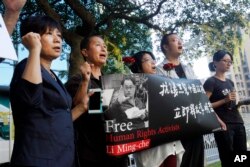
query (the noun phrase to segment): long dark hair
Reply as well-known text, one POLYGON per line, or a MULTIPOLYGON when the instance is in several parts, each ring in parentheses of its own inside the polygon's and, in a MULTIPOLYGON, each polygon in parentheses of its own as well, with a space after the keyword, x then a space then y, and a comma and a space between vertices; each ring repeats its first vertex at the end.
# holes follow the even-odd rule
POLYGON ((129 65, 130 70, 134 73, 141 73, 142 71, 142 59, 145 54, 148 54, 153 58, 151 59, 155 60, 155 57, 152 52, 146 51, 142 51, 138 52, 131 57, 135 59, 135 61, 130 67, 129 65))

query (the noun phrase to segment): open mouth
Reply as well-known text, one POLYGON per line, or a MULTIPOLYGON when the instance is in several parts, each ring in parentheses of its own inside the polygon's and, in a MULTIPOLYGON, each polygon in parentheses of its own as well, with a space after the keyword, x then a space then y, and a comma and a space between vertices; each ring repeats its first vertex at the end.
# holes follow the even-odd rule
POLYGON ((182 46, 178 46, 178 49, 181 50, 184 48, 182 46))
POLYGON ((61 51, 61 47, 53 47, 53 49, 57 51, 61 51))
POLYGON ((106 58, 107 57, 106 54, 100 54, 100 57, 106 58))

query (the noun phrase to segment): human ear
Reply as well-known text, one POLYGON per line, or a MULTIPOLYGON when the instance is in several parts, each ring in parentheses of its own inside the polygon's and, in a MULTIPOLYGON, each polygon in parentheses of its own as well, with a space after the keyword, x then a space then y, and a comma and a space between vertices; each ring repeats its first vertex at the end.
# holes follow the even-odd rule
POLYGON ((88 56, 86 52, 86 49, 82 49, 81 52, 81 54, 84 58, 85 60, 88 56))
POLYGON ((168 46, 166 45, 167 44, 163 45, 164 50, 167 51, 168 50, 168 46))

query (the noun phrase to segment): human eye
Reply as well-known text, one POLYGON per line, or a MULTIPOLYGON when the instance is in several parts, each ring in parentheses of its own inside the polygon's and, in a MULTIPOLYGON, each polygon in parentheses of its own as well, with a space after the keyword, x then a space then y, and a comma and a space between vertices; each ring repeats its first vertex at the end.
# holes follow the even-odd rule
POLYGON ((177 38, 173 38, 172 41, 175 42, 179 40, 177 38))
POLYGON ((45 34, 53 35, 51 34, 53 34, 52 30, 48 30, 45 34))
POLYGON ((151 59, 144 59, 143 62, 147 62, 151 61, 151 59))
POLYGON ((59 33, 56 35, 62 39, 62 35, 63 34, 59 33))
POLYGON ((230 60, 220 60, 227 64, 232 64, 234 63, 230 60))

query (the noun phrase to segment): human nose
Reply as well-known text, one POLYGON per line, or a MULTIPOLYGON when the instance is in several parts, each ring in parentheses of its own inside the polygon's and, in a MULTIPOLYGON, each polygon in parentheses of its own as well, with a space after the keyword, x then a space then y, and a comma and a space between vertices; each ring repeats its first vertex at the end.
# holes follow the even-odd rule
POLYGON ((55 42, 61 42, 62 41, 62 37, 60 35, 56 34, 54 34, 53 37, 55 42))
POLYGON ((156 60, 151 60, 152 65, 153 64, 156 64, 156 60))
POLYGON ((178 44, 182 45, 183 43, 182 39, 178 39, 178 44))
POLYGON ((101 45, 101 46, 103 50, 107 50, 107 46, 104 44, 101 45))

